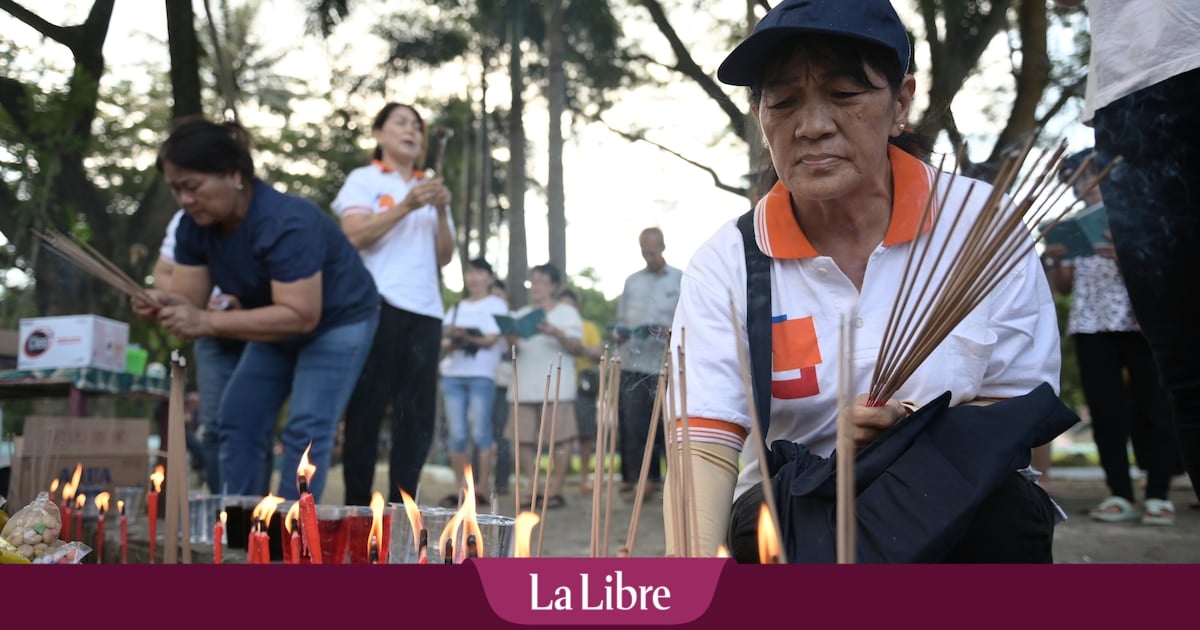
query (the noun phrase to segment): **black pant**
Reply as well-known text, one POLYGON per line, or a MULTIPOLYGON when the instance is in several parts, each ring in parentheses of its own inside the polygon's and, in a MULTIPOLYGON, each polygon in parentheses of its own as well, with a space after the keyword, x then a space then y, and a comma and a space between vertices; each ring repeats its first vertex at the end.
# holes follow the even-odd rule
MULTIPOLYGON (((636 483, 639 479, 659 376, 627 371, 621 371, 619 410, 619 441, 618 446, 621 456, 621 469, 623 482, 636 483)), ((661 482, 661 459, 665 450, 661 422, 652 442, 652 451, 647 478, 653 482, 661 482)))
POLYGON ((401 310, 383 303, 372 348, 345 412, 344 459, 345 500, 348 505, 368 505, 371 497, 381 424, 387 407, 391 403, 391 445, 389 461, 388 502, 401 502, 400 488, 416 498, 421 472, 431 447, 436 427, 437 375, 441 334, 441 320, 401 310))
MULTIPOLYGON (((1051 563, 1055 510, 1047 494, 1038 486, 1015 471, 981 504, 963 538, 942 562, 949 563, 1025 563, 1034 564, 1051 563)), ((734 503, 727 538, 727 545, 733 558, 742 563, 759 563, 757 531, 760 507, 763 501, 762 488, 760 483, 749 489, 734 503)))
POLYGON ((1137 464, 1147 472, 1146 498, 1166 499, 1172 474, 1177 469, 1178 447, 1174 434, 1166 391, 1162 388, 1149 347, 1141 333, 1131 331, 1073 335, 1079 365, 1081 382, 1091 416, 1093 435, 1111 494, 1135 501, 1129 469, 1128 446, 1136 422, 1145 420, 1151 426, 1137 464), (1123 370, 1127 370, 1131 381, 1126 386, 1123 370))
POLYGON ((1195 297, 1200 290, 1200 171, 1200 82, 1200 69, 1195 69, 1135 92, 1099 110, 1094 118, 1098 163, 1103 167, 1120 155, 1124 161, 1100 184, 1120 265, 1137 319, 1153 352, 1163 382, 1171 396, 1178 440, 1195 491, 1200 497, 1200 360, 1200 301, 1195 297))
POLYGON ((511 405, 506 399, 508 387, 504 386, 497 386, 493 402, 492 417, 493 436, 496 446, 496 454, 494 466, 494 488, 498 491, 508 489, 514 466, 514 459, 511 443, 507 436, 507 428, 509 413, 511 405))

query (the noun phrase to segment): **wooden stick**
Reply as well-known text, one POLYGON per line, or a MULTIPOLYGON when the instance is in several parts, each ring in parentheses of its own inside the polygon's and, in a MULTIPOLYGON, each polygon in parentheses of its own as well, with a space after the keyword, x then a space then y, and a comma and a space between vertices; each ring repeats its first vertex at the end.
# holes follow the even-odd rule
POLYGON ((179 556, 180 532, 181 500, 185 510, 187 503, 187 488, 186 477, 189 473, 186 461, 184 403, 186 387, 186 362, 177 349, 172 353, 171 366, 171 380, 168 405, 168 424, 166 485, 167 489, 166 519, 164 537, 164 564, 176 564, 179 556))
POLYGON ((840 327, 840 350, 838 388, 838 404, 836 450, 836 479, 837 501, 836 560, 838 564, 854 564, 856 559, 856 501, 855 472, 856 446, 853 439, 850 412, 854 399, 853 332, 852 322, 854 315, 852 312, 849 322, 843 315, 840 327))
POLYGON ((678 369, 681 407, 680 416, 680 454, 682 461, 681 467, 685 508, 685 532, 688 537, 688 557, 695 557, 699 555, 698 544, 698 517, 695 490, 692 472, 692 454, 687 406, 687 384, 686 373, 685 332, 681 327, 681 343, 676 349, 679 365, 678 369))
POLYGON ((607 346, 603 352, 598 367, 598 385, 596 405, 597 432, 594 445, 595 455, 595 461, 593 477, 590 557, 594 558, 599 557, 600 509, 600 498, 603 487, 603 474, 607 454, 606 441, 607 428, 605 421, 607 391, 608 351, 607 346))
POLYGON ((750 365, 748 355, 747 342, 743 344, 743 327, 739 322, 733 297, 729 297, 729 310, 733 329, 744 393, 747 403, 750 428, 750 439, 755 445, 760 476, 762 480, 763 499, 769 511, 771 524, 774 528, 779 548, 779 563, 786 563, 786 550, 783 544, 783 539, 779 525, 777 505, 768 464, 768 451, 759 421, 754 392, 750 378, 750 365))
POLYGON ((628 554, 632 554, 634 548, 641 509, 644 499, 644 491, 649 471, 649 467, 654 447, 655 438, 658 432, 658 426, 664 398, 667 377, 665 357, 660 363, 660 369, 649 427, 643 451, 641 468, 635 492, 634 502, 625 544, 623 549, 628 554))
POLYGON ((609 557, 609 550, 611 539, 610 534, 615 468, 612 464, 615 460, 619 429, 619 400, 622 379, 620 358, 613 363, 612 387, 609 396, 610 400, 608 412, 613 430, 609 433, 608 442, 609 466, 606 487, 606 500, 603 531, 603 557, 609 557))
POLYGON ((550 386, 552 375, 553 365, 552 363, 548 369, 546 377, 545 387, 538 429, 538 438, 536 442, 535 455, 533 462, 533 470, 531 473, 531 497, 529 510, 534 512, 537 508, 538 490, 538 481, 540 469, 541 450, 543 445, 544 429, 546 421, 546 415, 549 404, 549 396, 550 386))
POLYGON ((540 525, 538 535, 538 548, 537 557, 542 557, 543 542, 547 513, 550 487, 554 470, 554 461, 557 453, 555 439, 557 419, 557 413, 560 395, 562 363, 562 354, 558 353, 555 371, 555 387, 550 424, 549 443, 547 447, 548 460, 540 519, 540 525))
POLYGON ((514 501, 514 516, 521 514, 520 487, 521 483, 520 468, 520 458, 521 450, 519 425, 520 421, 519 407, 520 403, 520 395, 517 365, 517 347, 514 343, 511 347, 512 386, 513 393, 512 414, 513 431, 514 477, 513 487, 514 501))
POLYGON ((687 557, 690 544, 685 520, 684 491, 682 480, 682 463, 676 435, 676 425, 678 416, 676 412, 676 369, 674 359, 668 351, 667 358, 667 370, 670 377, 667 384, 667 418, 664 422, 665 455, 668 461, 667 470, 667 481, 672 489, 672 499, 669 506, 664 503, 664 510, 670 509, 676 537, 680 546, 675 550, 679 557, 687 557))

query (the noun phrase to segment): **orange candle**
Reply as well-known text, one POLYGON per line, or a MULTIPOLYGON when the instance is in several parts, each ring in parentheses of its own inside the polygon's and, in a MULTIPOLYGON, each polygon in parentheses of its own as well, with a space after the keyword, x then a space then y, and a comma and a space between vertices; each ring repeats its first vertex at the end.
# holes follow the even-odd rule
POLYGON ((292 530, 289 543, 290 547, 290 563, 295 564, 299 563, 301 552, 301 542, 298 524, 292 530))
POLYGON ((121 564, 127 564, 127 518, 125 512, 125 504, 123 500, 118 500, 118 507, 120 516, 119 520, 120 524, 121 550, 121 564))
POLYGON ((158 508, 158 499, 165 476, 165 468, 160 464, 156 465, 154 473, 149 476, 153 485, 153 490, 147 493, 147 505, 149 540, 149 561, 151 565, 155 562, 156 552, 156 532, 158 508))
POLYGON ((219 520, 214 524, 213 537, 213 554, 214 564, 218 565, 222 564, 222 541, 224 534, 224 525, 227 519, 226 511, 222 510, 219 516, 219 520))

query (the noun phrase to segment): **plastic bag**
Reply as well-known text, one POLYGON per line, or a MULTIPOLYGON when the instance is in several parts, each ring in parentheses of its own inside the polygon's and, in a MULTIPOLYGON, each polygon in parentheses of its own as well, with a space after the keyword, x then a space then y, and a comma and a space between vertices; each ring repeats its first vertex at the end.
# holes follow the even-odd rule
POLYGON ((47 492, 40 492, 35 500, 10 517, 0 533, 0 537, 22 557, 34 561, 51 551, 64 546, 64 542, 58 538, 62 526, 61 513, 58 507, 51 501, 47 492))

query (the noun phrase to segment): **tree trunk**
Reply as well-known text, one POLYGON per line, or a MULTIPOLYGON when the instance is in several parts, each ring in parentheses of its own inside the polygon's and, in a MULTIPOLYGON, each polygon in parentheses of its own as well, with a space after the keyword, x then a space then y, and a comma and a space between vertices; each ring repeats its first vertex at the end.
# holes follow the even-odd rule
POLYGON ((1051 66, 1047 48, 1048 17, 1046 3, 1035 0, 1023 0, 1018 10, 1018 28, 1021 45, 1021 62, 1016 80, 1016 93, 1006 126, 1000 134, 987 161, 987 173, 992 176, 1003 160, 1005 153, 1021 147, 1038 126, 1037 107, 1050 81, 1051 66))
POLYGON ((480 113, 477 138, 477 156, 478 160, 476 197, 480 215, 478 239, 478 254, 480 258, 487 259, 488 249, 488 242, 492 227, 492 220, 490 202, 490 194, 492 182, 492 173, 491 148, 487 94, 488 90, 487 74, 491 64, 491 51, 485 46, 481 52, 480 78, 481 82, 480 103, 480 113))
POLYGON ((566 276, 566 231, 563 159, 563 146, 562 119, 565 111, 566 85, 564 70, 564 38, 562 18, 563 12, 562 0, 551 0, 547 9, 547 36, 549 81, 548 94, 549 133, 548 144, 548 182, 547 189, 548 203, 549 253, 550 261, 566 276))
POLYGON ((523 71, 520 44, 523 38, 521 23, 522 0, 512 0, 512 37, 510 41, 509 73, 512 96, 509 118, 509 144, 510 156, 507 190, 509 206, 509 237, 508 288, 511 308, 519 308, 528 302, 528 293, 525 285, 528 264, 527 243, 525 224, 524 197, 526 188, 526 139, 523 124, 523 71))
POLYGON ((172 114, 174 119, 202 113, 201 88, 199 73, 199 48, 192 3, 173 0, 165 0, 166 9, 171 82, 173 95, 172 114))

